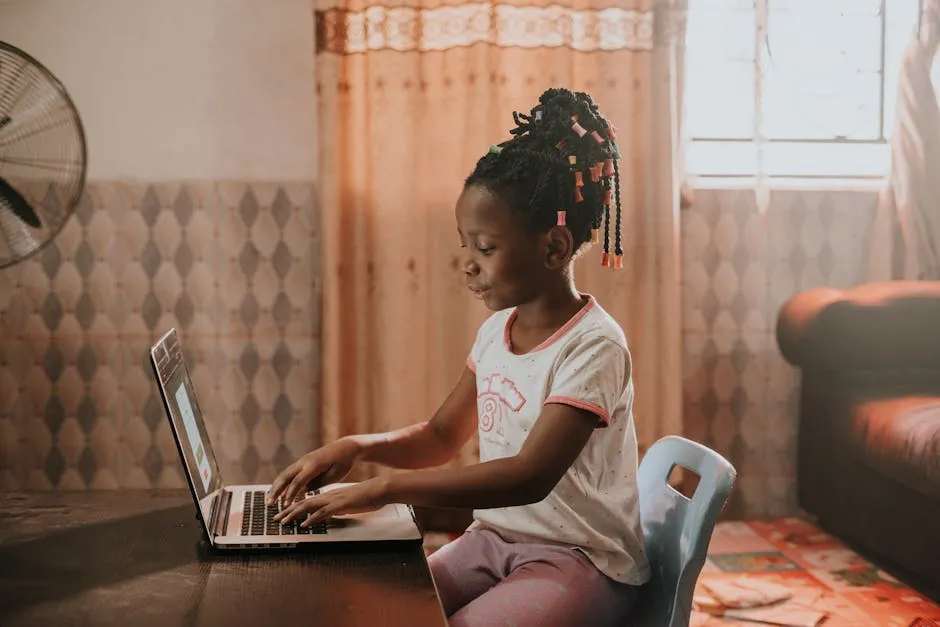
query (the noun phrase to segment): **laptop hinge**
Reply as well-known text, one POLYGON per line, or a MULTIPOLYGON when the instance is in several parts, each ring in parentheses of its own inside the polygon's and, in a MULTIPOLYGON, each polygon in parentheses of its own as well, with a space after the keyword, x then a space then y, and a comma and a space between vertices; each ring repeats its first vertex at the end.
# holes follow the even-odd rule
POLYGON ((212 533, 213 537, 220 536, 225 534, 231 503, 231 492, 222 487, 213 501, 213 506, 211 510, 209 527, 212 533))

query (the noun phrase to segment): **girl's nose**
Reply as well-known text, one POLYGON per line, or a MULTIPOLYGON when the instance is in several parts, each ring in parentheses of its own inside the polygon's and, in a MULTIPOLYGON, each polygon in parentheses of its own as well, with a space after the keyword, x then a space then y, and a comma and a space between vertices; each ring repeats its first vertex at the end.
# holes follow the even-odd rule
POLYGON ((477 263, 468 255, 465 259, 463 265, 463 269, 464 273, 471 276, 476 275, 479 271, 479 267, 477 263))

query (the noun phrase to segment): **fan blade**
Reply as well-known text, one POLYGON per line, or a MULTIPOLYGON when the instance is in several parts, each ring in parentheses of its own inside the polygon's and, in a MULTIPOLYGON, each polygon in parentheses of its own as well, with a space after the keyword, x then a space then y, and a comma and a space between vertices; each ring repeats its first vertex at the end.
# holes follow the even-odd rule
POLYGON ((0 203, 5 206, 9 207, 18 218, 28 225, 34 228, 41 228, 42 224, 38 216, 23 196, 7 182, 4 178, 0 177, 0 203))

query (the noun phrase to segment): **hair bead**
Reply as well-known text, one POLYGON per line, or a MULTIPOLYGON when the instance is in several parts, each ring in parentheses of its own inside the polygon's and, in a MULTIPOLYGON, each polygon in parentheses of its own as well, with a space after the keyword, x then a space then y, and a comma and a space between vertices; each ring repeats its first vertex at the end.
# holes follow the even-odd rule
POLYGON ((475 169, 465 180, 465 185, 483 184, 510 194, 507 198, 513 210, 525 212, 536 219, 533 225, 552 223, 571 232, 577 247, 603 242, 602 264, 606 267, 622 267, 621 232, 622 211, 619 195, 618 149, 615 128, 602 115, 590 96, 562 88, 546 90, 528 113, 514 112, 508 140, 491 145, 485 158, 479 159, 475 169), (554 221, 547 217, 553 211, 556 215, 554 221))

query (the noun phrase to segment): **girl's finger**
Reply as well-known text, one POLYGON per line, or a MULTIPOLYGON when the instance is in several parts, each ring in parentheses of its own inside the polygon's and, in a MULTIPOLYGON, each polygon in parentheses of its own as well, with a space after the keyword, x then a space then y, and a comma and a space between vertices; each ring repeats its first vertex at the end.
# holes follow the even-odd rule
POLYGON ((322 501, 316 498, 308 498, 295 504, 291 508, 291 519, 298 518, 305 520, 309 520, 309 514, 315 512, 321 508, 323 503, 322 501))
POLYGON ((296 495, 300 489, 300 484, 305 483, 304 479, 302 477, 302 472, 298 472, 293 478, 283 495, 283 499, 285 503, 289 504, 293 502, 296 495))
POLYGON ((285 508, 278 513, 274 515, 273 520, 277 522, 281 522, 285 520, 291 513, 293 506, 285 508))
POLYGON ((314 523, 328 519, 335 514, 326 506, 324 506, 311 513, 304 522, 301 523, 301 527, 308 527, 314 523))
POLYGON ((274 520, 284 525, 300 514, 303 510, 305 504, 304 501, 292 504, 283 510, 273 518, 274 520))
POLYGON ((272 505, 286 488, 289 481, 295 476, 297 463, 289 465, 286 469, 282 471, 272 484, 268 493, 268 505, 272 505))

